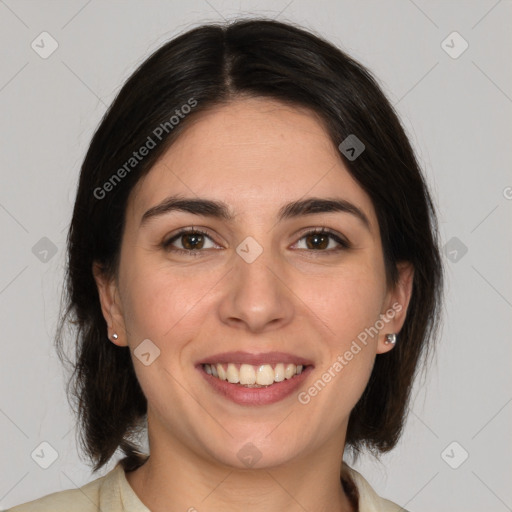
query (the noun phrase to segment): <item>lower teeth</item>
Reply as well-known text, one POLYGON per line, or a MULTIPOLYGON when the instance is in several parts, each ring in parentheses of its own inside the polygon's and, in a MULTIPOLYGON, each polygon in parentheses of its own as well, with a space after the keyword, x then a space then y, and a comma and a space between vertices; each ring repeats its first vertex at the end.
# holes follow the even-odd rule
POLYGON ((273 383, 269 385, 247 384, 238 384, 241 386, 248 388, 259 388, 268 387, 275 383, 273 383))

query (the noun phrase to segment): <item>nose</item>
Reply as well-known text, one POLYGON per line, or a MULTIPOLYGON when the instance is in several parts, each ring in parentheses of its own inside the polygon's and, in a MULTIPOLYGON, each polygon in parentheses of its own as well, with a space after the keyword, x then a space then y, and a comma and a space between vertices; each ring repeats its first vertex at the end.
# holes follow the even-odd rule
POLYGON ((232 271, 228 275, 228 284, 219 306, 219 313, 222 322, 236 328, 243 329, 256 333, 282 328, 292 320, 294 313, 293 294, 286 282, 285 268, 278 260, 277 256, 271 254, 271 250, 264 250, 254 261, 249 262, 237 254, 234 255, 232 271))

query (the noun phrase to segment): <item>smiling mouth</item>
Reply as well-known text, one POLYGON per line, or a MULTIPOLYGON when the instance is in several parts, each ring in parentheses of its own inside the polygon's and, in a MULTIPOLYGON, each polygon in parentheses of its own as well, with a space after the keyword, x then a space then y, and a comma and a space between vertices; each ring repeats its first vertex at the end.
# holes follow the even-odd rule
POLYGON ((292 379, 301 374, 308 365, 296 365, 292 363, 263 364, 257 365, 230 363, 218 363, 216 364, 202 364, 203 370, 208 374, 220 380, 248 388, 260 388, 272 386, 273 384, 292 379))

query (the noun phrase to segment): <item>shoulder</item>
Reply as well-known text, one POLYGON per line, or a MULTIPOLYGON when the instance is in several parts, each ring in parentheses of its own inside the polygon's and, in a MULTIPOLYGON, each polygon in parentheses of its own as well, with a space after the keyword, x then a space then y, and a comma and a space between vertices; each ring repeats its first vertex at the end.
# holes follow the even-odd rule
POLYGON ((345 463, 343 463, 343 470, 355 484, 359 497, 359 507, 358 512, 407 512, 406 509, 391 501, 380 497, 365 478, 357 471, 351 468, 345 463))
POLYGON ((116 486, 121 466, 117 466, 104 476, 97 479, 79 488, 56 492, 37 499, 14 507, 8 510, 8 512, 97 512, 99 510, 108 510, 114 512, 118 509, 112 507, 113 504, 112 499, 116 494, 116 486), (107 508, 103 507, 108 504, 107 508))

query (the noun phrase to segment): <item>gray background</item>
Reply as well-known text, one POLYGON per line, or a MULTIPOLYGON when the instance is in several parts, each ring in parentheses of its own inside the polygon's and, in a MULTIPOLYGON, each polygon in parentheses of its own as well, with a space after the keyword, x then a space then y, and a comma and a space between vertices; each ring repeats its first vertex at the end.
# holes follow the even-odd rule
MULTIPOLYGON (((79 167, 94 129, 129 73, 152 51, 173 36, 203 22, 256 14, 298 23, 322 35, 367 65, 376 75, 404 121, 432 187, 439 210, 448 280, 443 330, 436 361, 428 373, 416 382, 408 423, 399 446, 379 463, 365 456, 355 466, 381 494, 414 511, 512 511, 512 413, 511 358, 512 304, 511 235, 512 185, 510 143, 512 133, 511 0, 451 1, 402 0, 386 1, 205 1, 40 1, 0 0, 0 173, 0 223, 2 238, 0 274, 0 321, 2 336, 0 365, 0 510, 63 489, 80 486, 92 479, 88 466, 78 458, 72 417, 63 392, 66 378, 51 344, 58 316, 65 257, 64 243, 73 203, 79 167), (33 41, 48 51, 51 41, 38 36, 45 30, 58 42, 58 49, 45 60, 31 48, 33 41), (52 450, 41 442, 48 442, 59 455, 47 470, 39 466, 50 463, 52 450), (451 33, 456 30, 470 46, 459 56, 465 42, 451 33)), ((113 462, 97 478, 113 467, 113 462)))

